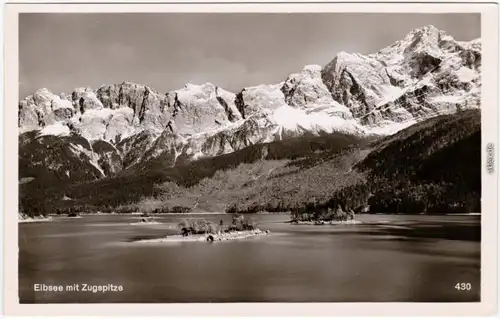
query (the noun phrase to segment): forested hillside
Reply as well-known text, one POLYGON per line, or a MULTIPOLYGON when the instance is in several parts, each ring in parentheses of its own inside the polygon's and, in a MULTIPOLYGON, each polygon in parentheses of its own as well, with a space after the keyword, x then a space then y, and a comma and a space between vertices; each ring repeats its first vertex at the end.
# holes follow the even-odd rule
MULTIPOLYGON (((22 192, 21 206, 28 211, 44 212, 67 212, 72 210, 132 212, 137 210, 160 213, 196 211, 219 211, 253 213, 261 211, 292 211, 298 213, 322 214, 330 208, 338 208, 375 213, 402 213, 413 214, 428 213, 479 212, 481 191, 480 152, 481 139, 480 114, 479 110, 467 110, 456 114, 437 117, 412 126, 394 135, 379 140, 369 141, 340 134, 326 135, 318 137, 306 137, 252 146, 233 153, 186 163, 173 167, 165 165, 159 160, 155 160, 133 170, 126 170, 114 177, 91 182, 58 186, 34 193, 22 192)), ((29 183, 21 185, 21 189, 28 189, 29 183)))
POLYGON ((438 117, 415 125, 395 135, 362 147, 350 148, 335 153, 319 151, 293 160, 270 161, 264 160, 219 172, 215 175, 190 188, 180 188, 170 183, 157 185, 155 196, 141 200, 136 209, 167 211, 175 207, 183 207, 187 210, 196 209, 218 211, 224 209, 229 212, 288 211, 321 214, 331 208, 341 207, 345 210, 365 211, 373 213, 399 213, 412 214, 429 213, 479 212, 481 183, 480 164, 480 113, 474 109, 451 115, 438 117))
MULTIPOLYGON (((319 136, 305 136, 298 138, 262 144, 253 145, 239 151, 215 157, 203 158, 196 161, 179 161, 179 164, 173 167, 159 158, 120 172, 112 177, 86 182, 73 182, 65 175, 61 176, 47 175, 45 169, 35 170, 27 176, 37 177, 20 185, 20 206, 22 211, 39 213, 66 212, 70 210, 110 211, 122 207, 124 211, 129 211, 143 198, 158 195, 158 184, 167 183, 183 188, 193 188, 205 179, 217 178, 216 172, 235 170, 239 165, 257 163, 256 166, 267 161, 279 161, 313 159, 319 156, 327 157, 346 149, 363 147, 371 140, 338 133, 319 136)), ((50 152, 57 153, 58 149, 54 149, 50 152)), ((67 160, 70 166, 72 157, 67 160)))
POLYGON ((468 110, 449 116, 437 117, 413 126, 395 135, 377 143, 376 149, 370 153, 365 160, 358 164, 357 168, 367 173, 371 182, 370 189, 374 196, 370 198, 370 210, 379 212, 414 213, 480 212, 481 178, 481 133, 480 112, 476 110, 468 110))

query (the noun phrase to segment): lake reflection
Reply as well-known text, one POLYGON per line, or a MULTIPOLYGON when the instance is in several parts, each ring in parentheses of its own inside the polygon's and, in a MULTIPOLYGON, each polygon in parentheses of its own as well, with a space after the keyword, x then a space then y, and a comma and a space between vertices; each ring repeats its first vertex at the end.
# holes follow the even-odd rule
MULTIPOLYGON (((63 219, 42 223, 19 224, 19 260, 20 300, 24 303, 71 302, 156 302, 337 302, 356 301, 360 302, 383 301, 479 301, 480 281, 480 216, 408 216, 366 215, 356 216, 365 224, 355 225, 294 226, 283 222, 290 218, 285 214, 267 215, 253 215, 262 229, 271 229, 271 235, 240 240, 216 243, 138 244, 131 241, 141 238, 154 238, 177 232, 176 226, 182 219, 201 218, 195 215, 171 215, 158 217, 159 225, 129 225, 139 217, 110 215, 88 216, 78 219, 63 219), (123 285, 123 292, 94 293, 88 292, 34 292, 33 284, 71 285, 76 284, 111 285, 123 285), (457 291, 454 287, 457 282, 469 282, 473 286, 470 291, 457 291)), ((228 224, 232 217, 228 215, 203 215, 202 217, 218 224, 221 219, 228 224)))

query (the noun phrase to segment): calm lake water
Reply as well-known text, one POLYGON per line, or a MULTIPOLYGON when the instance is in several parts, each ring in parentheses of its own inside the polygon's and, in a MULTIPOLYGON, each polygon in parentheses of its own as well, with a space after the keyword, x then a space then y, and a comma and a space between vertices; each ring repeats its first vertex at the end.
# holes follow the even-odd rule
MULTIPOLYGON (((366 223, 358 225, 315 226, 286 224, 287 214, 253 215, 259 224, 259 228, 272 230, 270 235, 234 241, 211 243, 201 242, 141 244, 131 242, 139 238, 152 238, 177 233, 176 224, 184 219, 201 218, 196 215, 173 215, 158 217, 159 225, 130 225, 140 217, 111 215, 89 216, 75 219, 57 218, 51 222, 19 224, 19 281, 20 299, 22 303, 96 302, 104 303, 119 302, 318 302, 426 301, 455 302, 480 301, 480 216, 413 216, 363 215, 355 217, 366 223), (61 285, 122 285, 122 292, 34 292, 34 284, 61 285), (471 290, 459 291, 453 287, 458 283, 471 283, 471 290)), ((231 215, 202 215, 206 220, 231 222, 231 215)))

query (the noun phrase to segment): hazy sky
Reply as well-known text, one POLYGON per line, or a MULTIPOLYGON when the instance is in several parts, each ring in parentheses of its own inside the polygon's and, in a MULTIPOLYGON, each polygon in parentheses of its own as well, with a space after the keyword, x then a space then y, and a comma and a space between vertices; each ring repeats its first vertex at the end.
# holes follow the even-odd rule
POLYGON ((336 13, 314 14, 297 13, 293 14, 172 14, 165 13, 151 14, 76 14, 21 14, 19 27, 20 97, 28 95, 40 88, 45 87, 57 94, 63 92, 69 93, 76 87, 88 87, 97 88, 102 84, 120 83, 125 80, 148 85, 163 93, 180 88, 186 83, 201 83, 210 82, 232 91, 237 91, 246 86, 276 83, 285 79, 288 74, 300 71, 307 64, 326 64, 340 51, 364 53, 373 53, 401 38, 413 29, 430 24, 445 31, 458 40, 470 40, 480 37, 480 14, 362 14, 336 13))

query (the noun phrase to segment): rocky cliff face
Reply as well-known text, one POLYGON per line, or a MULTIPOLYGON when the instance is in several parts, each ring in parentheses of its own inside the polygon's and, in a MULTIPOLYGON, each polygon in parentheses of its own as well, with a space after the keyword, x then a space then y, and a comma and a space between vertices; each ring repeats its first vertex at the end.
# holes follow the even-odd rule
POLYGON ((396 128, 437 115, 451 113, 466 107, 478 107, 480 102, 481 45, 479 40, 468 42, 455 41, 452 37, 432 26, 414 30, 401 40, 378 52, 367 56, 356 54, 340 53, 322 70, 322 78, 331 92, 334 99, 349 108, 360 123, 375 131, 396 128))
POLYGON ((70 94, 56 95, 46 89, 41 89, 19 102, 19 126, 24 142, 19 147, 30 146, 28 151, 21 153, 26 155, 27 167, 56 171, 62 162, 53 157, 50 165, 42 161, 29 162, 30 153, 53 144, 58 137, 72 154, 83 154, 90 170, 86 178, 100 178, 153 159, 161 159, 175 166, 178 162, 233 152, 249 145, 303 135, 338 132, 361 136, 373 134, 384 135, 391 134, 414 123, 437 115, 452 113, 465 108, 480 107, 481 41, 461 42, 431 26, 411 31, 401 40, 378 52, 370 55, 353 54, 341 52, 327 66, 308 65, 301 72, 292 74, 281 83, 244 88, 235 94, 209 83, 201 85, 187 84, 184 88, 162 94, 147 86, 128 82, 112 85, 103 85, 99 89, 77 88, 70 94), (89 147, 72 146, 74 137, 88 142, 89 147))

